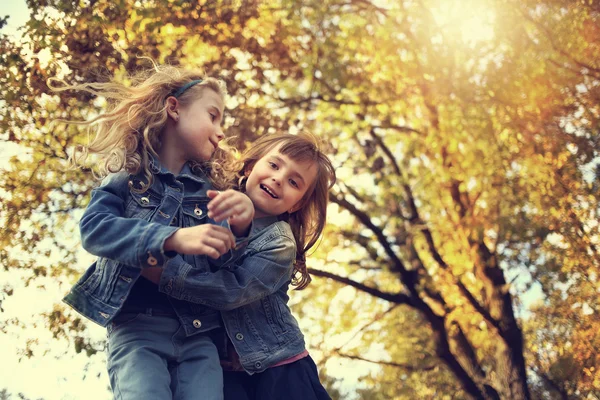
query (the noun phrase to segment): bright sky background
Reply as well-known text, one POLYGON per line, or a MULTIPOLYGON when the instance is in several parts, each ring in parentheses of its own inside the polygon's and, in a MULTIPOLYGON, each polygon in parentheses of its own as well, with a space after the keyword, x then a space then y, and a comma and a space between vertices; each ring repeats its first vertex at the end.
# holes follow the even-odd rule
MULTIPOLYGON (((0 314, 1 319, 7 319, 17 317, 24 323, 24 329, 17 328, 5 334, 0 334, 0 345, 2 360, 0 364, 0 390, 6 388, 15 400, 20 392, 32 400, 42 398, 46 400, 75 400, 79 399, 106 400, 111 398, 105 366, 104 352, 90 358, 83 354, 74 356, 60 357, 67 349, 66 343, 53 339, 51 334, 35 316, 41 312, 52 309, 52 305, 60 302, 66 288, 57 287, 56 283, 48 280, 45 290, 32 287, 26 288, 18 274, 12 271, 9 273, 0 268, 0 282, 9 282, 14 288, 15 295, 7 298, 3 303, 4 313, 0 314), (20 356, 19 351, 23 349, 27 340, 38 338, 40 349, 47 349, 46 355, 29 359, 24 358, 19 361, 20 356)), ((9 15, 8 24, 0 32, 18 38, 22 35, 18 30, 29 18, 29 12, 24 0, 3 0, 1 16, 9 15)), ((11 157, 19 152, 18 147, 5 142, 0 149, 0 170, 4 169, 11 157)), ((92 337, 100 339, 105 335, 105 329, 90 325, 92 337)), ((45 283, 41 281, 35 285, 45 283)))
MULTIPOLYGON (((5 299, 3 306, 5 312, 0 314, 0 318, 7 319, 17 317, 25 325, 25 329, 20 328, 0 336, 0 346, 2 358, 0 365, 0 390, 7 388, 15 399, 20 392, 31 399, 58 400, 107 400, 111 398, 105 364, 105 357, 103 352, 90 358, 83 354, 63 356, 67 349, 66 342, 54 339, 35 314, 51 309, 54 304, 59 303, 68 288, 64 286, 58 288, 55 280, 48 279, 45 290, 32 287, 25 288, 23 280, 14 272, 7 272, 0 269, 0 282, 9 282, 15 289, 15 295, 5 299), (23 349, 27 339, 37 339, 39 349, 47 349, 45 356, 19 360, 18 350, 23 349)), ((4 0, 1 15, 9 15, 8 25, 1 32, 17 38, 21 36, 18 28, 25 24, 30 16, 24 0, 4 0)), ((335 360, 336 365, 328 364, 328 373, 345 378, 344 389, 353 392, 359 377, 369 370, 378 369, 371 364, 364 364, 364 368, 349 369, 335 360)), ((471 16, 463 26, 462 30, 463 38, 467 41, 490 35, 489 21, 493 16, 486 15, 482 24, 482 19, 471 16)), ((11 156, 19 153, 19 147, 4 142, 0 150, 0 171, 6 166, 11 156)), ((440 25, 451 24, 456 16, 456 10, 452 7, 439 10, 435 17, 440 25)), ((100 339, 105 335, 105 329, 90 323, 89 325, 93 338, 100 339)), ((540 298, 539 288, 520 300, 527 304, 540 298)), ((318 353, 313 351, 313 355, 318 360, 318 353)), ((37 280, 35 285, 45 283, 37 280)), ((381 358, 376 355, 370 358, 381 358)), ((82 262, 88 261, 83 257, 82 262)))

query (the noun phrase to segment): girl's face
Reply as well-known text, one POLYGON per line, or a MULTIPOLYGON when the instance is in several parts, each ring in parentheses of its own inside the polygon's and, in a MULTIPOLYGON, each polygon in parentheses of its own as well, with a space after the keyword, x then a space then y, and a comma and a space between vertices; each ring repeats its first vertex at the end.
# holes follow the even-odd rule
POLYGON ((208 161, 224 137, 221 125, 223 115, 224 103, 222 97, 211 89, 205 88, 202 92, 202 96, 189 104, 184 105, 173 98, 168 98, 168 115, 172 122, 170 129, 163 136, 163 145, 161 149, 161 162, 168 164, 172 161, 176 164, 183 164, 188 161, 208 161), (168 160, 163 160, 164 156, 168 160))
POLYGON ((305 194, 316 178, 318 168, 316 163, 308 161, 298 162, 279 152, 279 145, 257 161, 249 173, 246 185, 246 193, 253 202, 255 209, 255 217, 274 216, 289 212, 294 212, 305 194))

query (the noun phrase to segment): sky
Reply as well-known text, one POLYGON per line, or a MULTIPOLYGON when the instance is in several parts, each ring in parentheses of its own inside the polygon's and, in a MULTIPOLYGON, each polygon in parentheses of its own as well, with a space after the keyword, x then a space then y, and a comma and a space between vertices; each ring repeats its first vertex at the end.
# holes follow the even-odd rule
POLYGON ((7 34, 16 35, 18 34, 17 30, 26 23, 29 17, 29 11, 24 0, 5 0, 2 8, 2 12, 0 13, 3 17, 7 15, 9 16, 8 23, 1 31, 2 33, 7 34))
MULTIPOLYGON (((111 398, 108 388, 108 378, 104 367, 105 357, 102 352, 90 358, 83 354, 63 357, 68 347, 67 342, 54 339, 37 316, 40 312, 51 309, 54 304, 59 303, 64 293, 65 288, 58 287, 50 280, 44 289, 35 287, 45 282, 36 282, 36 286, 24 288, 24 282, 13 272, 6 272, 0 268, 0 282, 9 282, 14 288, 14 295, 5 299, 2 305, 5 311, 0 316, 3 320, 18 317, 23 323, 23 328, 17 328, 0 335, 0 348, 2 359, 0 366, 0 390, 5 389, 16 398, 19 392, 31 399, 58 400, 74 400, 78 399, 107 400, 111 398), (38 339, 37 348, 46 355, 29 358, 22 358, 22 350, 25 346, 26 340, 38 339)), ((29 19, 29 11, 24 0, 4 0, 0 15, 9 16, 8 23, 0 32, 15 38, 22 36, 19 30, 29 19)), ((10 158, 20 151, 17 147, 5 142, 0 150, 0 171, 6 167, 10 158)), ((100 339, 105 335, 105 329, 90 324, 91 336, 100 339)))

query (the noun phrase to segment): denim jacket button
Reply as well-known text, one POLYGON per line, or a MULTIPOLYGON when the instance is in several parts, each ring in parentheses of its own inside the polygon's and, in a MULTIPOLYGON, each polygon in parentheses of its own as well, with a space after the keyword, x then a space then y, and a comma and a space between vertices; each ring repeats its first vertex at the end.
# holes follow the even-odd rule
POLYGON ((244 339, 244 338, 243 334, 239 333, 238 332, 235 336, 236 339, 240 341, 244 339))
POLYGON ((193 321, 193 326, 198 329, 199 328, 203 325, 202 324, 200 320, 197 319, 193 321))
POLYGON ((150 266, 154 266, 157 265, 158 262, 156 258, 150 255, 147 260, 147 262, 150 266))
POLYGON ((257 362, 254 364, 255 368, 261 368, 262 365, 261 362, 257 362))
POLYGON ((142 197, 141 200, 142 203, 145 204, 149 204, 150 200, 149 202, 149 198, 145 197, 142 197))
POLYGON ((194 210, 195 215, 200 216, 204 213, 203 212, 202 209, 201 209, 197 207, 194 210))

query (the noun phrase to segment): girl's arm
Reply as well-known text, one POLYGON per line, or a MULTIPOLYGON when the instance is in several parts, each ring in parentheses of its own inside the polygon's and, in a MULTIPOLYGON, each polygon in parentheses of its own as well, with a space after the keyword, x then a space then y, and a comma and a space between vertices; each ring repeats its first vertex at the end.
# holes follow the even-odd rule
POLYGON ((90 202, 80 221, 80 228, 82 244, 85 250, 94 255, 114 260, 124 264, 143 268, 163 265, 168 258, 164 248, 165 241, 178 230, 178 228, 149 222, 138 218, 125 218, 126 200, 129 194, 128 173, 118 173, 108 177, 102 182, 101 186, 93 190, 90 202))
POLYGON ((250 303, 274 293, 291 279, 296 252, 295 240, 280 233, 276 237, 263 241, 259 247, 244 258, 241 265, 230 268, 223 268, 215 272, 204 272, 193 268, 179 256, 169 260, 163 269, 159 284, 159 290, 174 298, 205 305, 222 310, 231 310, 250 303))

